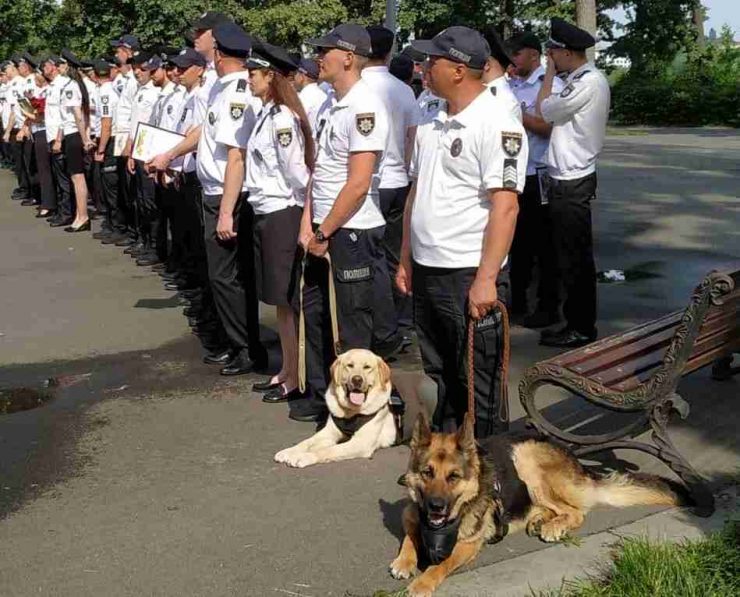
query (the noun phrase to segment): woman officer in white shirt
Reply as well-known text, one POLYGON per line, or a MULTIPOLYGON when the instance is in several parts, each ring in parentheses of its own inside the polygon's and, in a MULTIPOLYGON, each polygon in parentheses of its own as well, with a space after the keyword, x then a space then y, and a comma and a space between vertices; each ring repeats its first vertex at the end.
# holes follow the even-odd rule
POLYGON ((297 241, 306 189, 314 159, 314 148, 310 125, 298 96, 286 76, 297 68, 288 53, 281 48, 265 43, 257 43, 246 65, 250 71, 249 84, 252 94, 263 103, 246 150, 246 185, 249 193, 248 200, 254 211, 254 249, 257 292, 262 302, 276 306, 279 332, 282 350, 282 368, 276 375, 262 383, 255 384, 254 390, 265 392, 263 402, 276 403, 299 397, 298 382, 298 345, 291 299, 298 282, 297 241))

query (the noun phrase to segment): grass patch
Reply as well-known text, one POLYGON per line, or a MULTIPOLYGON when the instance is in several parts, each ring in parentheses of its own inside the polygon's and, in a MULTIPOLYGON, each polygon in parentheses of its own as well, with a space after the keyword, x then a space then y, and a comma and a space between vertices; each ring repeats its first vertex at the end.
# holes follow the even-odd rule
POLYGON ((685 541, 681 543, 654 543, 644 539, 625 539, 618 544, 613 555, 613 560, 598 576, 583 580, 566 581, 560 589, 536 593, 540 597, 726 597, 740 594, 740 519, 727 522, 723 530, 698 541, 685 541))

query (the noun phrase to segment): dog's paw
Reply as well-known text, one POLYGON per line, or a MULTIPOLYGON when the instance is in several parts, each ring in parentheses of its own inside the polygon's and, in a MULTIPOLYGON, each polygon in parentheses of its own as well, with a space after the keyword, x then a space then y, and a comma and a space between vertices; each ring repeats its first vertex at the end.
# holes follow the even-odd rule
POLYGON ((310 452, 297 452, 289 455, 285 462, 289 466, 296 468, 302 468, 316 464, 318 461, 316 455, 310 452))
POLYGON ((435 589, 434 584, 429 579, 422 575, 411 583, 407 589, 408 597, 431 597, 435 589))
POLYGON ((543 518, 538 517, 533 519, 529 520, 526 527, 526 533, 531 537, 539 537, 541 534, 541 529, 544 522, 543 518))
POLYGON ((416 562, 410 558, 401 556, 399 555, 390 565, 389 569, 392 576, 397 579, 407 579, 414 575, 416 568, 416 562))
POLYGON ((539 530, 539 537, 545 542, 552 543, 561 541, 568 533, 568 529, 561 524, 555 521, 542 524, 539 530))
POLYGON ((290 458, 294 448, 286 448, 276 453, 274 457, 274 461, 281 463, 287 463, 290 458))

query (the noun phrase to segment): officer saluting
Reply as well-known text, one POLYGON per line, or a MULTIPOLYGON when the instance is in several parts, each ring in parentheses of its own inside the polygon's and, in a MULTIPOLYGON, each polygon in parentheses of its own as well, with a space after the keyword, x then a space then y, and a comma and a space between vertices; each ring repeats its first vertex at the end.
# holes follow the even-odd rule
POLYGON ((306 378, 310 399, 296 402, 289 416, 298 421, 318 421, 327 415, 324 395, 329 379, 329 368, 334 359, 329 322, 328 270, 325 255, 330 252, 335 281, 341 349, 370 348, 373 329, 373 277, 377 261, 384 258, 380 247, 385 223, 380 209, 378 192, 380 160, 387 143, 387 116, 381 100, 361 77, 361 71, 371 53, 371 37, 363 26, 343 23, 321 38, 306 42, 318 48, 321 78, 333 86, 337 103, 327 109, 319 116, 318 150, 310 194, 304 209, 300 241, 307 253, 303 297, 306 337, 306 378))
POLYGON ((252 257, 249 247, 252 242, 252 211, 246 200, 245 177, 245 149, 256 120, 255 101, 249 90, 245 61, 251 49, 251 38, 234 22, 223 22, 212 29, 216 46, 214 55, 215 67, 220 78, 211 88, 205 121, 202 126, 197 152, 197 175, 202 185, 205 237, 209 274, 217 312, 232 346, 231 359, 221 371, 223 375, 244 374, 267 367, 267 354, 259 339, 258 305, 256 295, 252 257))
POLYGON ((514 231, 518 208, 517 195, 524 187, 528 148, 523 126, 483 83, 482 75, 489 56, 489 46, 479 33, 466 27, 453 26, 431 39, 411 42, 414 48, 428 56, 427 78, 433 93, 447 101, 432 120, 419 125, 409 174, 416 179, 406 204, 401 262, 396 280, 401 292, 413 293, 416 328, 425 372, 437 383, 438 399, 432 423, 437 430, 450 430, 461 424, 467 409, 467 369, 464 356, 467 333, 467 313, 475 322, 475 364, 476 436, 483 437, 505 430, 505 424, 497 411, 503 405, 497 404, 500 319, 491 311, 498 297, 506 302, 508 291, 506 260, 514 231))
POLYGON ((607 80, 587 58, 585 50, 594 45, 595 40, 589 33, 560 19, 551 20, 551 38, 545 45, 549 48, 547 69, 538 97, 538 109, 543 119, 553 125, 546 159, 550 178, 549 202, 556 259, 565 294, 563 310, 566 321, 565 327, 554 332, 543 331, 540 341, 542 345, 561 347, 578 347, 596 339, 596 273, 593 254, 591 214, 591 202, 596 196, 596 159, 603 146, 610 103, 610 92, 607 80), (564 89, 558 94, 552 94, 555 72, 568 72, 564 89))

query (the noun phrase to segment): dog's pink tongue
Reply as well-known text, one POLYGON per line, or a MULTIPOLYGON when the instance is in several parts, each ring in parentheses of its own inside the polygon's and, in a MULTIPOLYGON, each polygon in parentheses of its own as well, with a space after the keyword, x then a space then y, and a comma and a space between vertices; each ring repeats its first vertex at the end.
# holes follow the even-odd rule
POLYGON ((365 398, 364 393, 358 392, 350 392, 349 397, 351 403, 357 406, 363 405, 365 398))

